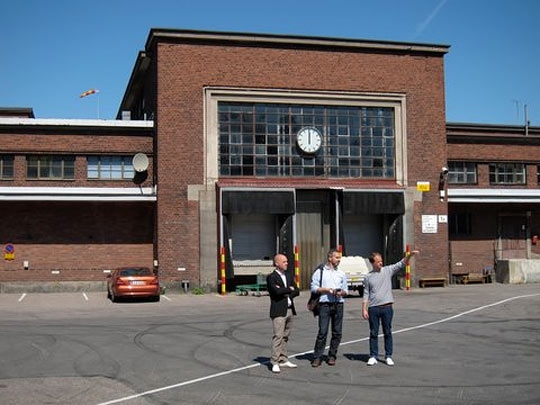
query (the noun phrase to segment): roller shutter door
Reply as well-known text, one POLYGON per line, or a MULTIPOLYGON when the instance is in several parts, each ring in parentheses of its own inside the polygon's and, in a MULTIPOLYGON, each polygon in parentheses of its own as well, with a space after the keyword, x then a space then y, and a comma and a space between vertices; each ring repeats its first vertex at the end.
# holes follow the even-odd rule
POLYGON ((346 215, 344 219, 343 227, 347 256, 358 256, 367 257, 373 251, 382 251, 384 245, 382 227, 382 215, 346 215))
POLYGON ((271 260, 276 251, 276 239, 275 216, 267 214, 253 214, 249 215, 237 214, 231 216, 231 224, 232 254, 233 260, 271 260))

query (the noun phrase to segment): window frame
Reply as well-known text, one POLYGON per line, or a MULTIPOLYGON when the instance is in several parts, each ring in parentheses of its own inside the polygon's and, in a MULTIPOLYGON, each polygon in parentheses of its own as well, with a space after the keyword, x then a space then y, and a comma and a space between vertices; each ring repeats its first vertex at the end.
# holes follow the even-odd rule
POLYGON ((273 103, 249 101, 231 102, 218 102, 219 175, 225 177, 233 176, 252 177, 358 178, 396 180, 397 153, 396 148, 396 112, 394 106, 362 105, 313 105, 290 103, 273 103), (297 146, 297 132, 306 127, 316 127, 324 139, 323 146, 317 152, 310 154, 303 153, 297 146))
POLYGON ((489 163, 489 179, 490 185, 526 185, 527 180, 526 175, 526 166, 524 163, 516 162, 497 162, 493 163, 489 163), (520 172, 516 171, 520 166, 521 168, 520 172), (500 179, 501 176, 504 179, 500 179))
POLYGON ((14 178, 14 157, 15 156, 11 155, 2 154, 1 156, 0 154, 0 180, 13 180, 14 178))
POLYGON ((135 171, 133 167, 133 156, 129 155, 89 155, 87 158, 87 169, 86 174, 88 180, 97 181, 101 180, 112 181, 121 181, 132 180, 135 175, 135 171))
POLYGON ((32 180, 75 180, 75 167, 76 157, 71 155, 61 155, 56 154, 52 155, 26 155, 26 178, 32 180))
POLYGON ((395 135, 395 184, 403 186, 407 184, 407 149, 406 94, 398 93, 351 92, 335 91, 309 91, 273 90, 257 88, 244 88, 208 86, 204 88, 205 125, 204 138, 206 154, 206 161, 204 175, 204 184, 210 186, 221 177, 219 173, 219 124, 218 103, 222 101, 269 103, 281 104, 345 106, 391 107, 394 111, 395 135))
POLYGON ((477 163, 473 162, 461 161, 450 161, 447 163, 448 169, 448 184, 478 184, 478 172, 477 163))

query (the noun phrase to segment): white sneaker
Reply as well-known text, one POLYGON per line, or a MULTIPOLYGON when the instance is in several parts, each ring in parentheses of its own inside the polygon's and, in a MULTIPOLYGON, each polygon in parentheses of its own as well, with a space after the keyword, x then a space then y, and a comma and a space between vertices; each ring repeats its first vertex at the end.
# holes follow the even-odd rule
POLYGON ((295 368, 299 367, 295 364, 289 361, 285 361, 287 362, 280 363, 279 366, 284 367, 291 368, 295 368))
POLYGON ((376 358, 372 357, 370 357, 367 363, 368 366, 372 366, 377 364, 377 362, 378 362, 376 358))
POLYGON ((280 373, 281 369, 280 371, 280 366, 278 364, 274 364, 272 367, 272 372, 275 373, 280 373))
POLYGON ((391 357, 387 357, 386 360, 386 364, 389 366, 394 366, 395 363, 394 362, 391 357))

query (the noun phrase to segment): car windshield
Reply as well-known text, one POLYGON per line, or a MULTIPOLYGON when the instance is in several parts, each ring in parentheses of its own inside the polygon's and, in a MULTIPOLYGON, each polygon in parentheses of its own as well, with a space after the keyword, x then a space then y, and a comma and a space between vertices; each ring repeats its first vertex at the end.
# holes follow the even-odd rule
POLYGON ((126 268, 128 269, 123 269, 119 272, 121 277, 140 276, 150 276, 152 275, 151 271, 147 268, 126 268))

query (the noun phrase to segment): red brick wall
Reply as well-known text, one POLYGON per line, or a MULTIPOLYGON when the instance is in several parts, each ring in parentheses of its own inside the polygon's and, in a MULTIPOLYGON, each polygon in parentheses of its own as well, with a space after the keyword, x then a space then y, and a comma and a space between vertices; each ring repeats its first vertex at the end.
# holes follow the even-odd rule
POLYGON ((2 214, 2 225, 0 229, 0 244, 12 243, 15 247, 15 260, 1 260, 0 265, 0 273, 3 281, 27 280, 102 280, 103 270, 126 265, 141 265, 153 267, 153 206, 149 203, 113 203, 63 202, 1 202, 0 207, 2 214), (29 270, 24 270, 24 261, 29 261, 29 270), (50 270, 60 270, 60 275, 53 275, 50 270))
MULTIPOLYGON (((0 263, 0 278, 1 282, 18 281, 102 281, 104 276, 103 270, 130 264, 153 266, 153 256, 154 204, 146 202, 88 202, 66 201, 62 202, 32 201, 0 201, 0 246, 11 243, 15 246, 15 260, 5 260, 3 253, 0 263), (29 261, 29 270, 24 270, 23 261, 29 261), (53 274, 52 270, 58 270, 60 274, 53 274)), ((133 155, 139 152, 146 153, 150 159, 148 178, 141 186, 149 188, 152 184, 153 135, 151 129, 142 135, 133 130, 121 132, 114 129, 105 130, 97 128, 75 129, 71 133, 61 126, 50 125, 46 128, 27 127, 27 132, 1 130, 0 137, 2 153, 14 155, 14 180, 0 180, 0 187, 137 187, 131 180, 115 181, 87 180, 87 154, 105 155, 110 154, 133 155), (26 156, 34 154, 63 154, 76 156, 74 180, 30 180, 26 178, 26 156)))
POLYGON ((69 134, 62 135, 51 133, 57 127, 53 127, 46 131, 36 131, 22 134, 10 132, 0 132, 0 143, 2 147, 2 154, 14 154, 14 180, 0 180, 0 187, 15 187, 19 186, 34 187, 133 187, 132 180, 120 181, 87 180, 87 166, 86 157, 91 154, 98 155, 114 154, 121 155, 134 155, 139 152, 148 154, 150 160, 147 181, 141 185, 146 187, 152 185, 153 161, 153 139, 151 134, 144 136, 130 136, 118 134, 102 135, 92 135, 90 128, 87 135, 69 134), (30 180, 26 178, 26 156, 38 154, 76 155, 76 170, 75 179, 67 181, 51 180, 30 180))
POLYGON ((402 54, 396 55, 363 51, 300 49, 284 49, 242 46, 160 43, 152 52, 157 61, 157 77, 158 157, 157 171, 159 188, 157 233, 161 271, 174 277, 177 266, 187 267, 185 278, 196 279, 199 269, 198 223, 198 204, 186 202, 188 184, 203 184, 204 157, 203 104, 203 87, 208 86, 226 86, 246 88, 328 91, 379 92, 404 93, 407 98, 406 106, 408 141, 408 182, 413 186, 419 181, 431 181, 432 192, 424 193, 422 201, 415 204, 414 244, 425 253, 414 260, 416 274, 448 274, 448 253, 446 239, 446 226, 441 224, 438 234, 421 234, 420 214, 446 214, 446 205, 440 203, 436 188, 441 167, 446 164, 446 139, 443 58, 402 54))
MULTIPOLYGON (((521 188, 525 187, 534 189, 538 188, 538 182, 537 177, 540 152, 540 146, 532 144, 528 145, 498 145, 477 143, 473 145, 457 144, 448 144, 448 160, 465 161, 477 162, 477 178, 478 184, 473 187, 482 188, 508 188, 517 187, 521 188), (517 162, 526 164, 526 185, 518 185, 514 186, 504 185, 491 185, 489 181, 489 163, 495 163, 498 162, 517 162)), ((451 187, 456 188, 470 188, 472 185, 462 185, 452 184, 451 187)))
MULTIPOLYGON (((480 272, 485 266, 494 266, 496 241, 499 233, 498 228, 498 215, 512 213, 525 216, 527 210, 531 212, 529 225, 531 236, 535 235, 540 236, 540 211, 532 204, 457 204, 450 208, 450 212, 465 212, 471 214, 471 235, 464 235, 450 236, 451 268, 453 273, 459 273, 480 272)), ((540 244, 532 244, 531 251, 533 257, 540 255, 540 244)))
MULTIPOLYGON (((540 152, 537 128, 532 128, 529 136, 525 136, 524 128, 519 126, 493 126, 449 124, 448 139, 448 160, 476 162, 477 166, 477 184, 451 184, 450 188, 505 189, 517 191, 521 189, 538 189, 537 175, 540 152), (506 185, 491 185, 489 179, 489 164, 497 162, 517 162, 526 164, 526 184, 506 185)), ((473 204, 450 204, 450 212, 468 212, 471 216, 471 235, 450 235, 451 266, 453 272, 479 272, 486 266, 494 265, 496 244, 500 231, 498 227, 501 215, 514 215, 523 217, 523 223, 527 224, 526 215, 530 211, 529 223, 531 236, 538 235, 540 231, 540 214, 534 202, 514 204, 508 203, 480 203, 473 204)), ((540 254, 540 244, 532 244, 531 252, 534 259, 540 254)))
POLYGON ((16 244, 15 245, 15 261, 3 261, 0 271, 2 282, 19 281, 104 281, 107 274, 103 272, 118 267, 133 265, 152 267, 152 244, 114 244, 108 245, 98 244, 72 245, 68 244, 54 245, 16 244), (26 259, 29 265, 28 270, 23 267, 26 259), (53 273, 58 270, 58 274, 53 273))
POLYGON ((501 161, 505 162, 510 161, 538 161, 538 157, 540 152, 540 146, 532 144, 526 145, 516 145, 485 143, 477 143, 473 144, 448 144, 448 160, 465 160, 490 162, 501 161), (482 153, 478 154, 480 150, 482 153))

